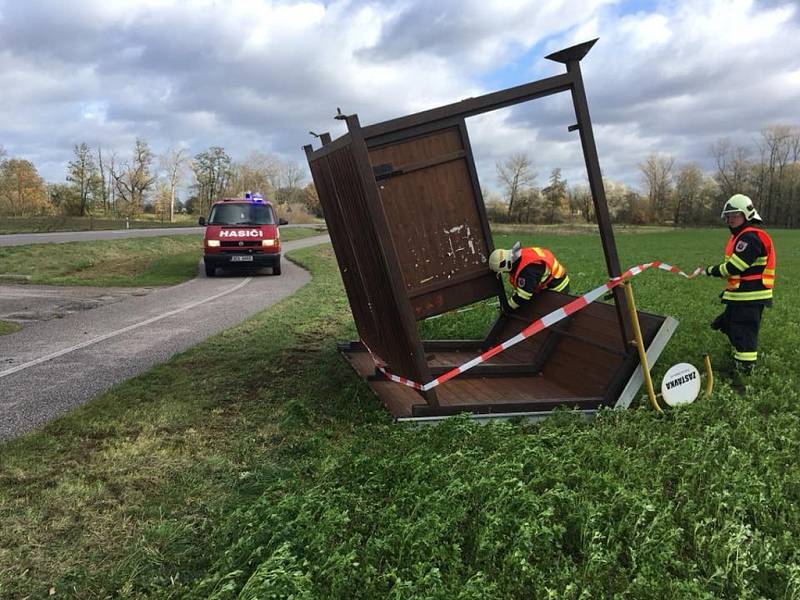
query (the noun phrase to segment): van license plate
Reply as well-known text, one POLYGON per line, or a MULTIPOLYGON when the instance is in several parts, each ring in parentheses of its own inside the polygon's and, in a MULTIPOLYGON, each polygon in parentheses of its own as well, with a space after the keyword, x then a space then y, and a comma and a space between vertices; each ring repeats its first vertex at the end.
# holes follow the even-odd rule
POLYGON ((248 255, 244 255, 238 256, 232 256, 231 259, 232 262, 251 262, 253 261, 253 257, 248 255))

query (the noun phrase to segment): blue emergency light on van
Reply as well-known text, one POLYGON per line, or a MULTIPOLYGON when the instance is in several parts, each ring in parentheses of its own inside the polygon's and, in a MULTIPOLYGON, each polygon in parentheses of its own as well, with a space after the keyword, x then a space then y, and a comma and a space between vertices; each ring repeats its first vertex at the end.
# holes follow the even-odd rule
POLYGON ((244 196, 246 200, 250 200, 254 202, 264 202, 264 200, 263 196, 258 193, 256 193, 246 192, 244 196))

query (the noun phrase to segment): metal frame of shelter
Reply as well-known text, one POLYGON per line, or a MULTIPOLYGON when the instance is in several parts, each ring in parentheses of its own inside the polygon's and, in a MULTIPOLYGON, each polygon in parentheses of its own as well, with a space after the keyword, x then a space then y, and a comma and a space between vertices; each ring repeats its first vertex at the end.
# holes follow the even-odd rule
MULTIPOLYGON (((621 273, 579 62, 597 41, 593 40, 553 53, 546 58, 565 64, 567 73, 362 128, 356 115, 337 115, 346 122, 348 132, 334 141, 327 132, 319 136, 323 147, 304 146, 361 342, 340 343, 340 349, 397 418, 431 418, 463 412, 482 414, 542 414, 562 404, 590 413, 602 406, 626 406, 638 389, 642 373, 633 340, 633 328, 623 291, 618 287, 613 290, 614 305, 595 303, 561 323, 432 390, 420 391, 387 380, 375 367, 374 356, 396 375, 422 384, 521 330, 532 321, 574 299, 569 295, 546 291, 509 317, 502 312, 484 340, 421 340, 415 322, 494 296, 506 303, 503 285, 488 267, 488 255, 494 248, 466 127, 465 118, 562 92, 571 93, 577 122, 568 128, 579 132, 608 274, 612 278, 621 273)), ((652 364, 678 324, 673 319, 638 312, 645 344, 652 364)))

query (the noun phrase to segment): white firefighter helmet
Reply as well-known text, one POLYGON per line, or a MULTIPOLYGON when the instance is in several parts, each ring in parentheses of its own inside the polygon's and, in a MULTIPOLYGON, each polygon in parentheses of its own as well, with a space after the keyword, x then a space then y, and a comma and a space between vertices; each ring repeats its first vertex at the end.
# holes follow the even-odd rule
POLYGON ((754 207, 752 201, 748 196, 741 194, 735 194, 729 198, 724 207, 721 216, 724 220, 727 214, 741 212, 747 221, 762 221, 760 216, 754 207))
POLYGON ((491 270, 497 273, 505 272, 509 272, 513 263, 511 251, 506 249, 496 249, 489 255, 489 266, 491 270))
POLYGON ((490 254, 489 261, 489 266, 491 270, 497 273, 506 272, 510 272, 512 265, 521 256, 521 246, 520 242, 516 242, 511 249, 496 249, 490 254))

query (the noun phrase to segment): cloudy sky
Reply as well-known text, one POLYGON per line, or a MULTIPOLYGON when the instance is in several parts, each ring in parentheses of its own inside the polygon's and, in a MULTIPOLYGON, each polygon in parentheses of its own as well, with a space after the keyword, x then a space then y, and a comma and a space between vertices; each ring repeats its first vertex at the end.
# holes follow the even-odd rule
MULTIPOLYGON (((662 153, 712 169, 709 147, 721 137, 753 147, 762 128, 775 124, 800 125, 800 2, 796 0, 653 1, 573 0, 456 0, 259 2, 123 0, 47 1, 0 0, 0 143, 10 155, 30 159, 48 181, 63 181, 73 145, 84 141, 126 158, 137 136, 146 139, 156 152, 183 145, 193 154, 217 144, 238 160, 253 150, 275 153, 306 167, 302 146, 312 141, 309 130, 340 135, 345 127, 333 118, 337 106, 368 124, 561 73, 565 67, 542 58, 555 50, 600 37, 582 65, 603 175, 639 187, 638 163, 650 153, 662 153)), ((533 160, 543 186, 552 167, 561 167, 571 183, 585 177, 577 133, 566 132, 575 119, 567 93, 467 120, 483 186, 497 188, 494 164, 515 152, 526 152, 533 160)))

